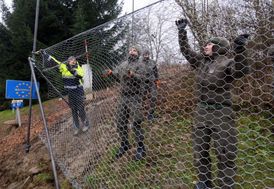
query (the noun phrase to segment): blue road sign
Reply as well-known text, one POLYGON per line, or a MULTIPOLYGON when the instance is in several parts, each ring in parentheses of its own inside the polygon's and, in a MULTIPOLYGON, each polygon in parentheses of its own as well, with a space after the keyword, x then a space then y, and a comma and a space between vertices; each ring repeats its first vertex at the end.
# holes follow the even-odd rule
MULTIPOLYGON (((31 83, 30 81, 10 80, 6 80, 6 91, 5 98, 8 99, 29 99, 30 95, 31 83)), ((33 82, 32 89, 32 99, 37 99, 37 96, 34 83, 33 82)), ((39 82, 38 84, 38 89, 39 87, 39 82)))
POLYGON ((11 107, 12 109, 21 108, 24 106, 23 100, 12 100, 11 105, 11 107))

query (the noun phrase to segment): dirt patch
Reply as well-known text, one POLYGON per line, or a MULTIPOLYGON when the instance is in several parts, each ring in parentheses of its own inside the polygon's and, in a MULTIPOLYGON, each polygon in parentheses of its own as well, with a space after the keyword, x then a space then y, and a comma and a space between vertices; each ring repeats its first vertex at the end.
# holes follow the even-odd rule
MULTIPOLYGON (((24 189, 34 189, 48 188, 46 189, 55 188, 54 183, 50 160, 48 150, 38 137, 31 141, 32 146, 29 153, 25 153, 23 146, 19 144, 13 149, 14 153, 7 154, 4 159, 1 155, 0 166, 0 188, 15 189, 21 188, 24 189)), ((60 183, 64 183, 66 182, 59 169, 58 172, 60 183)))
MULTIPOLYGON (((31 127, 31 145, 30 152, 26 154, 24 145, 26 137, 26 133, 28 124, 28 115, 22 116, 22 126, 18 127, 9 124, 1 125, 0 152, 0 188, 11 189, 25 188, 32 189, 54 188, 54 182, 49 154, 47 149, 38 136, 44 128, 39 112, 33 109, 33 123, 31 127)), ((56 100, 49 102, 44 106, 49 126, 62 114, 66 113, 67 108, 63 102, 56 100), (53 112, 52 104, 58 105, 55 107, 54 114, 49 112, 53 112), (59 110, 63 109, 63 111, 55 111, 57 106, 59 110)), ((58 174, 61 184, 66 186, 69 189, 70 186, 58 169, 58 174)))
MULTIPOLYGON (((90 132, 92 133, 83 137, 77 141, 77 137, 73 139, 71 126, 65 123, 71 122, 71 117, 70 110, 67 104, 63 101, 56 99, 45 103, 44 107, 48 125, 51 134, 53 147, 57 158, 57 162, 63 160, 69 164, 70 172, 77 173, 72 176, 81 183, 83 176, 86 176, 86 172, 91 172, 107 153, 111 152, 113 144, 118 142, 111 139, 117 138, 116 127, 109 124, 114 122, 115 105, 118 99, 112 97, 117 97, 117 86, 109 90, 104 90, 97 92, 94 99, 87 95, 86 103, 93 106, 87 106, 87 110, 93 117, 91 123, 95 126, 90 132), (79 151, 72 151, 69 149, 77 149, 72 145, 76 144, 86 148, 81 150, 82 154, 78 155, 79 151), (95 142, 99 145, 92 148, 90 144, 95 142), (83 160, 77 163, 74 157, 83 160)), ((36 110, 33 114, 33 123, 31 129, 31 145, 30 152, 26 155, 24 147, 26 132, 28 124, 28 116, 22 116, 22 127, 18 128, 8 125, 0 127, 1 134, 0 141, 0 188, 16 189, 21 188, 33 189, 54 188, 54 182, 48 150, 38 135, 43 133, 44 128, 42 120, 40 116, 40 112, 36 110)), ((159 113, 165 112, 168 115, 183 109, 184 112, 190 112, 193 105, 187 104, 192 97, 192 91, 179 91, 184 87, 180 86, 183 80, 192 80, 192 78, 188 78, 182 75, 181 70, 175 67, 162 73, 161 80, 162 84, 159 90, 159 113), (184 110, 187 106, 190 110, 184 110)), ((67 181, 59 167, 58 172, 59 182, 62 188, 67 189, 73 188, 67 181)), ((193 85, 190 81, 188 85, 193 85)), ((173 119, 171 117, 166 119, 173 119)))

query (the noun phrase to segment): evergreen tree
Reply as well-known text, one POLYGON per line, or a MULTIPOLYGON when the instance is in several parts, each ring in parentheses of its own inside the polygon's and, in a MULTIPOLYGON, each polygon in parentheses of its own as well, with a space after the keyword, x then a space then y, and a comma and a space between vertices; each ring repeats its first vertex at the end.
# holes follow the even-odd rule
POLYGON ((75 23, 73 29, 74 34, 77 34, 84 31, 94 27, 102 24, 113 19, 117 18, 118 16, 121 12, 122 8, 121 3, 119 6, 118 1, 119 0, 81 0, 77 1, 77 8, 75 14, 75 23))
MULTIPOLYGON (((75 14, 75 22, 72 30, 74 34, 76 34, 87 30, 96 27, 93 31, 90 31, 88 35, 92 35, 92 42, 88 44, 89 52, 91 52, 91 59, 90 63, 93 70, 93 74, 94 80, 100 87, 105 86, 104 83, 110 83, 110 81, 104 82, 101 79, 101 75, 102 70, 108 67, 111 68, 118 64, 125 55, 125 42, 123 42, 126 34, 128 30, 128 25, 126 21, 122 19, 117 20, 115 23, 105 23, 118 17, 121 12, 123 4, 118 4, 118 0, 79 0, 77 4, 77 8, 75 14)), ((95 85, 95 89, 98 89, 95 85)))
MULTIPOLYGON (((39 49, 47 47, 69 38, 76 34, 113 19, 117 18, 122 9, 121 5, 118 5, 117 0, 98 0, 94 1, 76 0, 42 0, 40 3, 37 49, 39 49)), ((36 0, 13 0, 12 11, 9 11, 3 0, 0 0, 0 6, 2 13, 2 19, 4 23, 0 25, 0 48, 1 52, 0 57, 0 66, 5 68, 5 72, 1 71, 0 100, 0 107, 4 102, 5 81, 8 79, 25 80, 30 80, 30 72, 27 58, 31 55, 33 40, 35 17, 36 0)), ((112 27, 108 28, 109 31, 118 32, 118 28, 112 27)), ((41 90, 46 91, 46 85, 42 83, 41 85, 41 90)), ((116 40, 112 40, 112 48, 116 40)), ((116 35, 120 38, 122 35, 116 35)), ((106 46, 110 47, 110 43, 106 46)))

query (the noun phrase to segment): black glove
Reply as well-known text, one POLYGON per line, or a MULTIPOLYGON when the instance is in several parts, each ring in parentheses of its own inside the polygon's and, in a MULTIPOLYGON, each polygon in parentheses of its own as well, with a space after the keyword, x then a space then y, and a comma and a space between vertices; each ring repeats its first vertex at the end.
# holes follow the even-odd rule
POLYGON ((73 67, 67 64, 66 66, 68 71, 73 75, 75 75, 76 71, 73 67))
POLYGON ((43 49, 40 50, 40 51, 42 55, 48 55, 46 51, 43 49))
POLYGON ((176 22, 175 23, 179 31, 185 30, 186 27, 188 23, 188 20, 183 18, 179 20, 174 21, 176 22))
POLYGON ((240 46, 240 45, 243 46, 245 45, 247 40, 249 39, 247 38, 251 35, 249 34, 242 34, 238 36, 234 41, 234 43, 240 46))
POLYGON ((51 59, 50 55, 43 49, 39 50, 39 51, 44 58, 48 61, 52 60, 51 59))
POLYGON ((245 50, 244 46, 245 46, 250 35, 251 34, 243 34, 239 35, 239 36, 235 38, 234 43, 234 51, 237 53, 243 52, 245 50))

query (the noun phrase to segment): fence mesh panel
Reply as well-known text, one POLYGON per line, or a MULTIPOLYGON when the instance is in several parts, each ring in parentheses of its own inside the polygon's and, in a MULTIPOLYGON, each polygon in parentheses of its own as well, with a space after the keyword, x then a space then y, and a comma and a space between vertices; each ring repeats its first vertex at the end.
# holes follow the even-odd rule
MULTIPOLYGON (((56 162, 71 183, 76 188, 192 188, 196 185, 212 185, 217 188, 274 188, 273 173, 273 125, 274 121, 273 86, 273 9, 269 0, 207 1, 181 0, 164 0, 125 16, 91 29, 36 53, 36 69, 48 79, 50 98, 65 97, 56 103, 56 122, 50 126, 49 130, 56 162), (185 22, 180 18, 185 18, 189 21, 184 28, 185 22), (237 36, 245 33, 251 36, 237 36), (224 38, 213 38, 217 36, 224 38)), ((46 142, 46 136, 43 132, 40 137, 46 142)))

